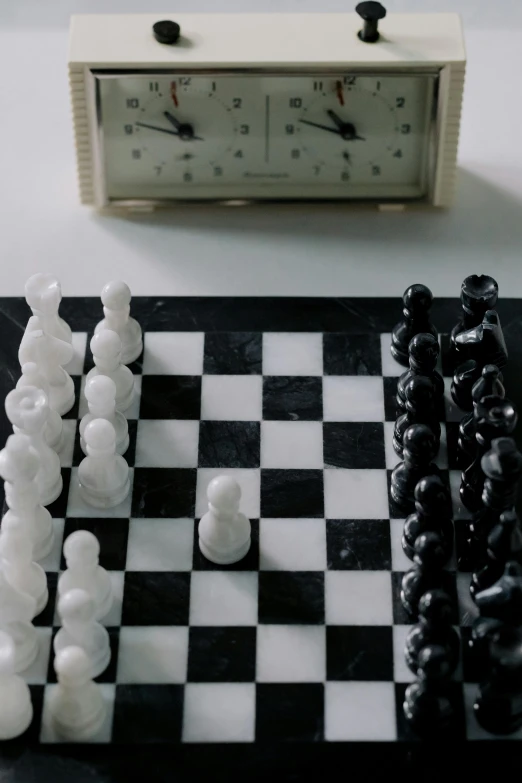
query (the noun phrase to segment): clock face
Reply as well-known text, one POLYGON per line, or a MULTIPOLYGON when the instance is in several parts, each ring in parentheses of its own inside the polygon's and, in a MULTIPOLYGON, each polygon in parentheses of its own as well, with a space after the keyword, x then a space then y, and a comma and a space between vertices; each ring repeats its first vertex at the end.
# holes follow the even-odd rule
POLYGON ((98 82, 105 188, 108 199, 203 198, 419 198, 426 194, 430 127, 435 91, 433 74, 363 74, 318 75, 218 74, 168 74, 98 75, 98 82))

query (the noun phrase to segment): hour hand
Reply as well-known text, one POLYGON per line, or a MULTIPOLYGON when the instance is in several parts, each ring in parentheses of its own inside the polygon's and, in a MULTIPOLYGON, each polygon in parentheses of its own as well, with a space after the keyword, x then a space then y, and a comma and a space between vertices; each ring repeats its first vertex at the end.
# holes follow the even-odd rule
POLYGON ((337 127, 337 128, 342 129, 345 125, 344 121, 338 116, 336 112, 330 109, 331 110, 327 110, 327 115, 330 117, 337 127))
POLYGON ((171 124, 176 130, 179 130, 181 124, 169 111, 165 111, 164 114, 165 117, 171 124))

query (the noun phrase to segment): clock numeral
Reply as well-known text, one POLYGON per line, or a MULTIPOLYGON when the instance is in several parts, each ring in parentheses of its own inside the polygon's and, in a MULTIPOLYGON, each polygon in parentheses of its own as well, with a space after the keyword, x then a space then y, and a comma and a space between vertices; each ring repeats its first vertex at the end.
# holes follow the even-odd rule
POLYGON ((132 135, 134 130, 133 125, 129 124, 128 124, 124 126, 124 131, 126 135, 132 135))
POLYGON ((191 83, 191 77, 180 77, 179 80, 179 84, 182 86, 189 86, 191 83))
POLYGON ((157 176, 161 175, 163 168, 162 166, 156 166, 154 167, 157 176))
POLYGON ((193 180, 193 176, 191 172, 185 172, 183 176, 183 181, 186 182, 192 182, 193 180))
POLYGON ((372 176, 380 176, 381 174, 381 167, 377 165, 373 165, 372 168, 372 176))
POLYGON ((139 100, 136 98, 128 98, 126 102, 127 109, 128 108, 139 108, 139 100))
POLYGON ((396 100, 396 107, 399 108, 403 108, 405 105, 405 98, 403 97, 397 97, 396 100))
POLYGON ((321 81, 314 81, 313 86, 313 90, 316 91, 322 91, 323 89, 323 82, 321 81))
POLYGON ((242 107, 242 99, 240 98, 233 98, 233 108, 235 108, 237 109, 242 107))
POLYGON ((295 132, 295 126, 292 124, 287 124, 285 127, 285 131, 287 135, 293 135, 295 132))
POLYGON ((248 135, 250 132, 250 126, 247 124, 242 124, 240 127, 240 134, 243 135, 248 135))
POLYGON ((289 100, 289 104, 290 108, 301 108, 302 106, 302 99, 298 97, 296 98, 290 98, 289 100))
POLYGON ((223 175, 223 171, 222 167, 216 166, 215 166, 213 170, 214 176, 221 176, 223 175))
POLYGON ((407 135, 411 133, 411 125, 407 124, 403 124, 401 127, 401 133, 405 135, 407 135))
POLYGON ((141 158, 141 150, 139 149, 133 149, 132 152, 132 158, 136 160, 142 159, 141 158))
POLYGON ((291 157, 294 159, 299 159, 300 157, 300 150, 296 148, 291 150, 291 157))
POLYGON ((348 76, 344 78, 344 85, 353 86, 356 84, 356 77, 354 76, 348 76))
POLYGON ((234 153, 234 157, 239 158, 243 158, 243 151, 240 149, 234 153))
POLYGON ((150 82, 149 85, 149 91, 154 92, 159 92, 159 83, 157 82, 150 82))
POLYGON ((399 159, 403 157, 403 154, 401 149, 397 149, 393 154, 393 157, 398 158, 400 158, 399 159))
POLYGON ((347 171, 342 171, 341 174, 341 180, 344 181, 349 181, 350 179, 350 173, 347 171))

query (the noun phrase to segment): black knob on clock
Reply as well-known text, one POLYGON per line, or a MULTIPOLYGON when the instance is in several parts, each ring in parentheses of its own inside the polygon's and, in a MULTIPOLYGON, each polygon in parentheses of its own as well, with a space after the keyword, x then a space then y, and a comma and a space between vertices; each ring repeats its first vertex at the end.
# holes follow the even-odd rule
POLYGON ((153 26, 153 34, 155 38, 159 43, 172 45, 176 43, 180 36, 180 25, 174 21, 166 20, 156 22, 153 26))
POLYGON ((379 39, 378 22, 386 16, 386 10, 381 3, 369 0, 358 4, 355 10, 364 21, 364 28, 358 33, 358 37, 363 41, 369 43, 374 43, 379 39))

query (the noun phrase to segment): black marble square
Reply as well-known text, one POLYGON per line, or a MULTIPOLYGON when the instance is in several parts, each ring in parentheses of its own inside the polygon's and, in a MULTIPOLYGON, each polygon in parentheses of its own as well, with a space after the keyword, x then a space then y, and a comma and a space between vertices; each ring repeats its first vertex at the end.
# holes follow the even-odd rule
POLYGON ((364 334, 324 333, 323 338, 323 363, 325 375, 381 375, 382 370, 381 355, 380 334, 364 334))
POLYGON ((71 476, 71 468, 66 468, 62 467, 61 471, 63 483, 63 488, 61 493, 57 500, 47 506, 47 509, 53 518, 64 518, 66 514, 71 476))
POLYGON ((34 618, 32 622, 35 627, 52 627, 54 618, 57 596, 57 586, 59 574, 56 572, 46 572, 47 582, 49 597, 48 601, 42 612, 34 618))
POLYGON ((207 571, 211 570, 236 571, 257 571, 259 568, 259 519, 250 519, 251 529, 251 546, 246 556, 241 560, 235 563, 227 565, 222 565, 211 562, 203 555, 199 547, 198 538, 198 531, 199 519, 195 519, 194 528, 193 565, 193 570, 198 570, 207 571))
MULTIPOLYGON (((100 544, 100 565, 104 568, 111 571, 125 571, 129 528, 129 520, 122 518, 66 518, 64 528, 64 540, 76 530, 87 530, 95 535, 100 544)), ((60 569, 64 571, 67 566, 62 551, 60 569)))
POLYGON ((338 570, 391 570, 391 553, 390 524, 388 520, 326 520, 327 549, 327 565, 329 569, 338 570))
POLYGON ((81 383, 82 377, 79 375, 71 376, 74 385, 75 401, 70 411, 69 411, 62 416, 63 419, 78 419, 79 406, 81 383))
POLYGON ((327 626, 327 680, 336 680, 393 681, 393 638, 391 626, 327 626))
POLYGON ((446 747, 454 748, 454 743, 464 740, 466 735, 464 696, 462 683, 451 681, 447 686, 446 694, 452 709, 452 717, 447 726, 438 732, 432 731, 426 736, 419 736, 409 724, 404 714, 404 707, 405 695, 409 684, 403 683, 395 683, 396 716, 397 724, 397 740, 410 742, 423 740, 431 744, 432 753, 436 753, 435 748, 446 747))
POLYGON ((476 555, 472 551, 468 542, 469 532, 469 526, 471 519, 467 520, 461 519, 454 520, 455 542, 455 552, 459 571, 471 573, 479 566, 476 560, 476 555))
MULTIPOLYGON (((450 349, 450 334, 440 334, 441 356, 442 373, 444 377, 452 377, 455 369, 455 356, 450 349)), ((455 325, 458 320, 458 315, 455 320, 455 325)))
POLYGON ((199 444, 198 451, 199 467, 212 468, 258 468, 260 463, 260 421, 201 421, 199 428, 199 444))
POLYGON ((462 469, 460 462, 461 462, 458 458, 458 446, 457 448, 459 433, 459 424, 456 422, 446 422, 445 426, 446 432, 448 463, 448 468, 451 470, 457 470, 462 469))
POLYGON ((189 468, 135 468, 132 498, 132 517, 163 517, 194 517, 197 474, 197 470, 189 468))
POLYGON ((204 374, 262 374, 262 334, 258 332, 206 332, 204 347, 204 374))
POLYGON ((270 517, 281 518, 285 517, 296 518, 300 517, 309 518, 316 517, 320 518, 324 516, 323 471, 315 469, 298 469, 294 470, 274 469, 261 469, 261 517, 270 517))
POLYGON ((258 684, 256 686, 256 740, 310 742, 317 742, 323 740, 324 734, 324 687, 323 683, 285 684, 258 684))
MULTIPOLYGON (((404 572, 392 572, 392 599, 394 624, 412 624, 417 621, 417 617, 411 617, 401 603, 400 595, 404 572)), ((445 591, 451 600, 452 608, 452 612, 451 621, 453 625, 458 625, 459 621, 458 602, 456 580, 456 576, 455 572, 443 570, 441 574, 441 578, 439 586, 445 591)))
MULTIPOLYGON (((107 667, 99 676, 94 679, 99 683, 115 683, 118 661, 119 641, 120 627, 107 627, 111 652, 111 656, 110 661, 107 667)), ((53 647, 51 646, 51 653, 48 664, 47 679, 48 683, 57 683, 56 673, 54 669, 54 656, 53 647)), ((54 644, 54 639, 60 628, 54 628, 52 636, 52 644, 54 644)))
POLYGON ((228 627, 190 627, 189 634, 188 669, 187 678, 188 682, 254 682, 256 674, 256 627, 228 627))
POLYGON ((158 743, 180 743, 181 737, 183 714, 184 686, 169 684, 118 684, 116 687, 113 726, 113 742, 129 744, 158 743))
POLYGON ((324 572, 312 571, 279 572, 261 571, 259 575, 259 598, 258 615, 260 623, 275 624, 319 624, 324 623, 324 572))
POLYGON ((264 376, 263 381, 263 420, 272 420, 297 421, 304 420, 318 421, 323 419, 322 377, 309 376, 264 376))
POLYGON ((382 422, 323 422, 323 444, 325 468, 368 469, 385 469, 385 463, 384 426, 382 422))
POLYGON ((398 377, 383 377, 383 392, 384 398, 385 420, 395 422, 397 415, 397 404, 396 402, 398 377))
POLYGON ((190 594, 190 572, 140 572, 126 571, 125 576, 122 615, 122 626, 142 626, 147 625, 155 626, 188 625, 190 594))
POLYGON ((140 419, 187 419, 196 420, 200 418, 201 402, 201 376, 161 375, 143 375, 140 409, 140 419))

